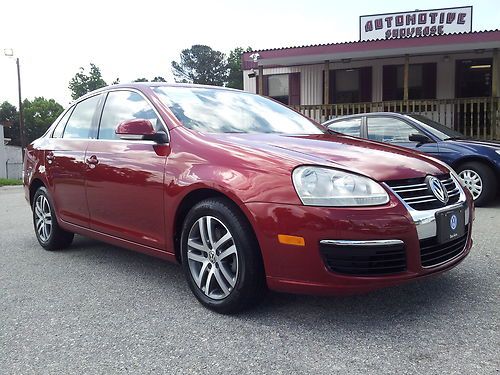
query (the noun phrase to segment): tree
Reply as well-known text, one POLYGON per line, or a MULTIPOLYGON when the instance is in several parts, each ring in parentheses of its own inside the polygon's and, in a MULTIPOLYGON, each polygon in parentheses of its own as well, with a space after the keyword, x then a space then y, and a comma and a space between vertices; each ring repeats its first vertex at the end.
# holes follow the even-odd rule
POLYGON ((43 135, 49 127, 63 111, 63 107, 53 99, 46 99, 42 97, 37 97, 32 101, 26 99, 23 102, 24 125, 25 129, 25 140, 27 144, 43 135))
POLYGON ((241 57, 244 52, 251 52, 253 48, 249 47, 245 50, 240 47, 238 47, 231 51, 230 51, 227 63, 228 72, 228 77, 226 86, 232 88, 239 89, 243 90, 243 72, 241 68, 241 57))
POLYGON ((89 74, 86 74, 85 70, 82 66, 79 72, 70 80, 69 84, 69 88, 72 93, 72 99, 76 99, 87 93, 102 87, 108 86, 102 77, 100 70, 94 63, 90 63, 90 67, 89 74))
MULTIPOLYGON (((163 77, 159 76, 155 76, 151 81, 152 82, 166 82, 166 81, 163 77)), ((149 82, 149 80, 145 78, 137 78, 137 79, 132 82, 149 82)))
POLYGON ((5 100, 0 106, 0 125, 4 125, 6 127, 4 129, 5 137, 11 139, 10 144, 20 146, 19 118, 19 114, 16 107, 5 100))
POLYGON ((118 76, 112 83, 112 85, 115 85, 120 84, 120 79, 118 76))
POLYGON ((208 46, 204 45, 193 45, 191 48, 182 50, 180 57, 180 62, 172 61, 172 71, 177 82, 204 84, 219 86, 223 86, 227 78, 227 64, 225 55, 222 52, 214 50, 208 46))

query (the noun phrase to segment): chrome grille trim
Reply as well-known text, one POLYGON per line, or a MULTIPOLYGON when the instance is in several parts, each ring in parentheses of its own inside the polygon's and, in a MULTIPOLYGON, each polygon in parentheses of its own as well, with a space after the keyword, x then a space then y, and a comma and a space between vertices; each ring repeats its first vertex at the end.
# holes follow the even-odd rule
MULTIPOLYGON (((425 180, 427 178, 423 177, 421 178, 396 181, 388 181, 386 183, 391 189, 402 200, 413 209, 422 211, 430 209, 437 209, 446 206, 438 200, 430 190, 425 180)), ((449 204, 457 203, 457 196, 459 193, 458 182, 455 182, 453 177, 448 174, 445 175, 437 176, 447 191, 450 200, 449 204)))
MULTIPOLYGON (((449 185, 455 183, 455 188, 450 190, 449 198, 454 198, 455 202, 442 207, 424 210, 418 210, 414 208, 403 199, 400 196, 396 190, 399 188, 401 193, 401 189, 421 186, 427 184, 417 183, 406 185, 400 185, 396 186, 393 182, 391 187, 388 182, 381 183, 395 195, 402 203, 408 211, 412 218, 416 226, 418 238, 421 240, 432 237, 437 235, 436 213, 438 212, 461 207, 466 206, 466 198, 464 191, 458 180, 451 176, 448 178, 442 180, 445 181, 451 181, 446 184, 449 185)), ((469 224, 469 208, 466 207, 465 212, 465 225, 469 224)), ((417 203, 412 202, 412 205, 417 203)))

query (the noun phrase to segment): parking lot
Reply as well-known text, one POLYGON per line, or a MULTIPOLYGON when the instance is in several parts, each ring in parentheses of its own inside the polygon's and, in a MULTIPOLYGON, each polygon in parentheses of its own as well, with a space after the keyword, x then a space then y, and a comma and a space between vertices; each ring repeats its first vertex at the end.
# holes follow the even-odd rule
POLYGON ((365 295, 345 297, 313 297, 270 293, 262 305, 252 311, 236 316, 222 316, 204 309, 190 293, 179 266, 78 236, 69 250, 58 252, 46 252, 38 245, 31 224, 31 212, 19 187, 0 189, 0 249, 0 369, 3 374, 80 373, 303 374, 347 373, 352 374, 491 374, 500 372, 499 346, 500 298, 500 201, 493 207, 477 209, 473 237, 475 242, 470 256, 458 267, 442 275, 365 295))

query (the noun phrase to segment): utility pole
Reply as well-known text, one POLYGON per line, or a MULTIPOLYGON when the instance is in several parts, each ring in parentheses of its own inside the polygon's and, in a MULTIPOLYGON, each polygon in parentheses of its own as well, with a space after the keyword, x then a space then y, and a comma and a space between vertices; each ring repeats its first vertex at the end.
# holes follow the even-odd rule
POLYGON ((23 106, 22 102, 21 85, 20 64, 19 58, 17 56, 16 61, 17 68, 18 84, 18 88, 19 110, 19 122, 20 138, 22 157, 23 163, 24 161, 25 147, 24 126, 23 106))

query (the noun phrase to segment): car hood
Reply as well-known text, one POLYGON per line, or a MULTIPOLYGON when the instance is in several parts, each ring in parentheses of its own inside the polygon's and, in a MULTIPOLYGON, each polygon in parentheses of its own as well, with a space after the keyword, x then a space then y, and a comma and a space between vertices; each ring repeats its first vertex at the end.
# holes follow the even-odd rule
POLYGON ((255 155, 266 155, 265 161, 269 164, 275 164, 286 165, 291 169, 304 164, 323 165, 350 171, 367 176, 379 181, 384 181, 422 177, 430 174, 435 175, 449 172, 447 168, 440 162, 423 154, 399 147, 347 136, 327 134, 313 135, 252 134, 219 134, 213 136, 231 148, 237 146, 244 148, 247 160, 259 157, 255 155), (259 151, 252 154, 252 150, 259 151))

